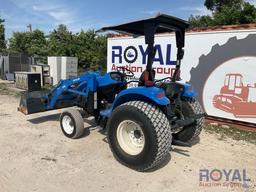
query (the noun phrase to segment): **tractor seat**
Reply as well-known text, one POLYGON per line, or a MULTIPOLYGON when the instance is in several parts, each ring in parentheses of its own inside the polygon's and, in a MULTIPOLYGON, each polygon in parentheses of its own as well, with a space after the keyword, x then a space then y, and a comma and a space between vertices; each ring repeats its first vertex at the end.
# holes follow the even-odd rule
MULTIPOLYGON (((145 86, 147 83, 145 81, 146 70, 144 70, 139 79, 138 87, 139 86, 145 86)), ((154 69, 152 69, 151 76, 150 78, 149 76, 147 81, 152 82, 153 83, 155 79, 155 73, 156 73, 154 69)))

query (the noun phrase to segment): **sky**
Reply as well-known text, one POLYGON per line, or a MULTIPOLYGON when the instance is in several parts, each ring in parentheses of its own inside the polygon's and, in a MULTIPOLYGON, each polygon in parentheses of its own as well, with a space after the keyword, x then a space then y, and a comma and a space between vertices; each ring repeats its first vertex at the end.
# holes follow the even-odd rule
MULTIPOLYGON (((191 15, 199 15, 212 14, 204 6, 204 0, 135 0, 131 0, 127 1, 123 0, 0 0, 0 17, 5 19, 6 38, 10 38, 13 32, 18 31, 28 31, 28 24, 32 24, 32 29, 38 29, 42 30, 47 34, 60 24, 64 24, 68 26, 68 29, 75 33, 80 31, 82 29, 86 30, 89 29, 98 29, 104 26, 112 25, 132 20, 153 16, 160 12, 168 14, 182 18, 186 20, 191 15)), ((256 6, 256 0, 248 0, 255 4, 256 6)))

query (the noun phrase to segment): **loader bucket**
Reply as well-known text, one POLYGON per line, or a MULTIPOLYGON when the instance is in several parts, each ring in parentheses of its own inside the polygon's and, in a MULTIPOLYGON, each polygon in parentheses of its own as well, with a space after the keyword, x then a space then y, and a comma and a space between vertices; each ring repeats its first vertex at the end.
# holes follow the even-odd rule
POLYGON ((46 105, 48 101, 48 94, 45 92, 39 91, 36 91, 32 92, 28 92, 21 96, 20 104, 17 110, 27 115, 40 112, 46 111, 46 105))

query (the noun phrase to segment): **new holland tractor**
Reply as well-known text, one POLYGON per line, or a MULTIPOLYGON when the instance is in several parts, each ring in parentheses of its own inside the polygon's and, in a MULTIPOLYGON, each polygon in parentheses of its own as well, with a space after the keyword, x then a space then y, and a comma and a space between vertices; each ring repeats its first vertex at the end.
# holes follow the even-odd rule
POLYGON ((145 171, 160 165, 169 153, 172 144, 186 146, 190 146, 192 141, 200 134, 203 124, 204 118, 204 114, 199 104, 195 98, 196 93, 190 85, 177 82, 179 80, 181 61, 184 54, 183 46, 184 48, 185 29, 189 26, 187 22, 175 17, 160 14, 155 17, 151 18, 103 28, 99 31, 113 30, 112 31, 128 33, 135 37, 144 36, 148 51, 147 64, 145 69, 137 83, 138 87, 128 88, 128 84, 135 81, 127 81, 127 77, 133 77, 133 72, 126 68, 121 68, 117 71, 113 71, 103 75, 98 72, 87 72, 78 77, 66 80, 62 80, 51 89, 49 93, 41 92, 30 92, 22 96, 18 110, 26 114, 30 114, 74 106, 81 108, 83 110, 69 109, 63 112, 60 117, 60 126, 65 136, 73 139, 82 137, 84 130, 83 112, 95 117, 96 122, 106 122, 105 128, 107 135, 109 145, 116 159, 123 164, 133 169, 140 171, 145 171), (154 41, 155 33, 173 32, 176 34, 177 56, 177 63, 174 75, 167 78, 155 80, 155 72, 152 67, 155 54, 154 41))

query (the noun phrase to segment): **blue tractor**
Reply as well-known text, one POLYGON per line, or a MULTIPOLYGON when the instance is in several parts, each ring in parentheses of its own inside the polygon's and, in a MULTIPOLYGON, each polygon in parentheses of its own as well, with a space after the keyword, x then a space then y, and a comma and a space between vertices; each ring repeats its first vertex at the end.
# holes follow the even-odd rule
POLYGON ((121 68, 117 71, 110 72, 104 75, 99 72, 87 72, 78 77, 66 80, 62 80, 51 89, 49 93, 41 92, 29 92, 22 96, 18 110, 25 114, 29 114, 75 106, 83 110, 69 109, 63 112, 60 117, 60 126, 65 136, 75 139, 81 137, 84 131, 84 127, 83 114, 85 113, 95 117, 97 123, 106 122, 104 127, 108 136, 108 143, 114 155, 118 161, 129 167, 139 171, 145 171, 153 168, 159 165, 166 157, 169 153, 172 144, 190 146, 191 142, 200 134, 203 125, 204 117, 200 104, 195 99, 196 94, 191 85, 179 83, 180 77, 180 66, 184 53, 185 29, 189 26, 187 22, 177 18, 159 13, 156 17, 103 28, 99 31, 104 31, 109 30, 128 33, 134 36, 145 36, 145 42, 147 45, 148 55, 146 68, 137 82, 139 86, 131 88, 127 88, 129 84, 135 81, 127 81, 127 77, 133 76, 133 72, 126 68, 121 68), (174 75, 167 78, 155 80, 155 72, 152 67, 155 54, 154 41, 155 33, 173 32, 176 34, 177 56, 177 63, 174 75))

